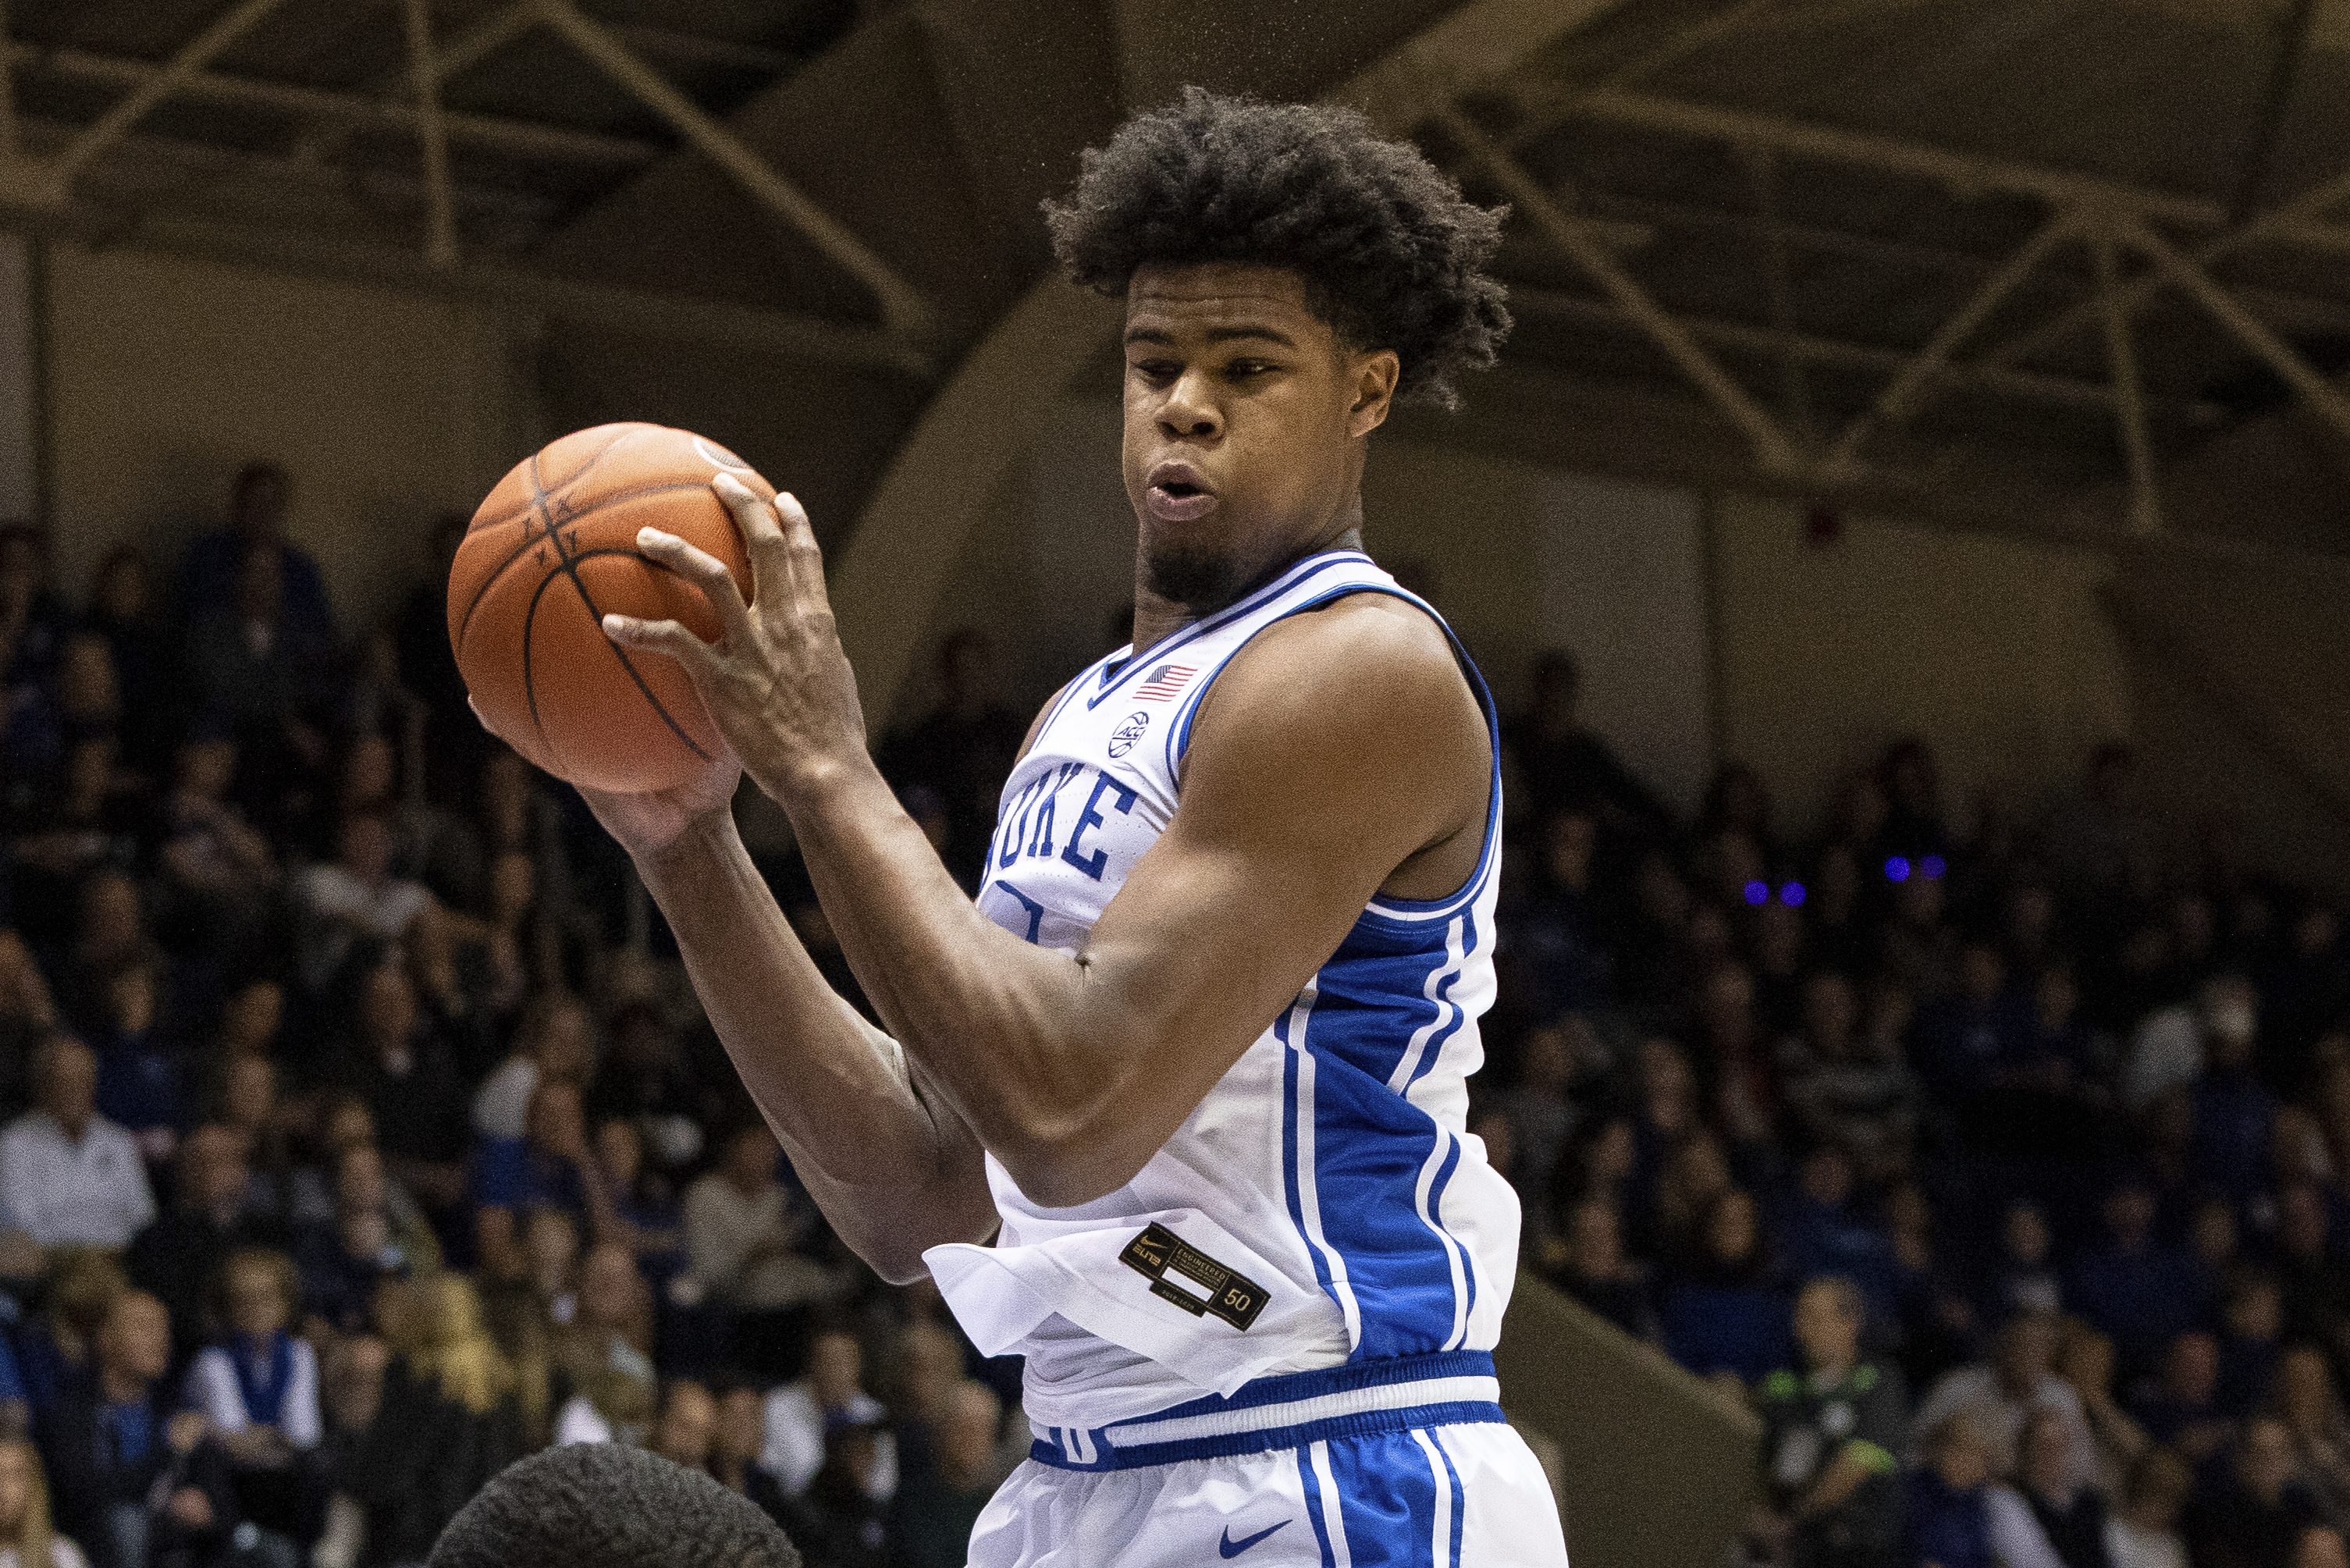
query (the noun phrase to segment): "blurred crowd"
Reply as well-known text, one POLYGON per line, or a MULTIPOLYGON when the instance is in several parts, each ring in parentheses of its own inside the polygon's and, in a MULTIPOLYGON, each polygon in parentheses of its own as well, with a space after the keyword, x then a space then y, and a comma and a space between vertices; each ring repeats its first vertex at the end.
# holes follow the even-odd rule
MULTIPOLYGON (((284 536, 290 476, 263 462, 238 474, 223 524, 172 562, 124 546, 100 563, 78 605, 50 580, 47 539, 30 527, 0 528, 0 1568, 367 1567, 421 1563, 444 1522, 498 1469, 549 1442, 636 1442, 716 1477, 773 1513, 816 1568, 958 1568, 978 1508, 1027 1447, 1015 1363, 982 1362, 930 1290, 887 1289, 832 1238, 726 1061, 626 863, 573 794, 486 737, 470 715, 447 640, 443 583, 465 519, 441 521, 413 593, 382 628, 339 626, 317 563, 284 536)), ((820 961, 854 991, 806 880, 786 855, 762 867, 820 961)), ((908 794, 928 814, 972 790, 967 736, 943 747, 907 736, 937 784, 908 794)))
POLYGON ((1992 797, 1954 810, 1926 742, 1905 739, 1835 785, 1826 831, 1810 841, 1787 833, 1752 769, 1722 765, 1692 820, 1678 817, 1578 720, 1576 667, 1555 654, 1536 670, 1531 702, 1510 724, 1502 989, 1471 1123, 1524 1199, 1524 1262, 1620 1327, 1752 1403, 1766 1425, 1759 1495, 1744 1550, 1752 1563, 1980 1568, 2308 1568, 2341 1563, 2350 1520, 2350 956, 2334 893, 2277 879, 2246 862, 2221 825, 2164 823, 2146 812, 2130 749, 2100 746, 2068 797, 2027 814, 1992 797))
MULTIPOLYGON (((448 650, 442 584, 464 520, 437 525, 414 592, 382 628, 339 626, 318 566, 284 536, 289 476, 264 462, 239 474, 221 525, 172 562, 118 549, 68 603, 36 530, 0 528, 0 1568, 411 1564, 488 1475, 549 1442, 636 1442, 712 1475, 769 1510, 818 1568, 954 1565, 983 1501, 1028 1448, 1015 1362, 980 1359, 929 1287, 888 1288, 837 1243, 739 1085, 628 865, 576 798, 481 732, 448 650)), ((2182 839, 2142 813, 2126 746, 2097 751, 2076 794, 2043 812, 1948 807, 1929 747, 1908 740, 1847 780, 1816 843, 1786 834, 1752 772, 1725 765, 1693 820, 1675 813, 1579 721, 1574 661, 1549 655, 1503 734, 1507 814, 1497 1002, 1471 1125, 1523 1196, 1526 1266, 1762 1413, 1765 1461, 1744 1550, 1753 1563, 1990 1568, 2313 1568, 2340 1561, 2349 1520, 2350 969, 2334 901, 2258 874, 2215 831, 2182 839)), ((959 634, 940 652, 937 708, 880 744, 882 768, 953 869, 975 875, 1026 720, 993 697, 983 636, 959 634)), ((786 838, 764 835, 754 853, 820 968, 860 996, 786 838)))

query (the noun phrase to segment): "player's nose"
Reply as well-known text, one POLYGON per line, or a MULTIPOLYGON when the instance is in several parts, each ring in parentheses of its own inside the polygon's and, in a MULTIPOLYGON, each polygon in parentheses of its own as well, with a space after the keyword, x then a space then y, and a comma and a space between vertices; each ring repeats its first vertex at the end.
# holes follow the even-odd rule
POLYGON ((1215 436, 1221 431, 1221 420, 1204 374, 1197 370, 1187 370, 1170 385, 1158 412, 1158 421, 1164 434, 1170 439, 1199 439, 1215 436))

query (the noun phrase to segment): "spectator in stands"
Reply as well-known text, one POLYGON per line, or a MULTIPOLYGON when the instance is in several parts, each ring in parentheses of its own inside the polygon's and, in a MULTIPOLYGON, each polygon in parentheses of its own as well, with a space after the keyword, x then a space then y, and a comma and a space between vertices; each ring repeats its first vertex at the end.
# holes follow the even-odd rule
POLYGON ((2311 1339, 2339 1351, 2350 1343, 2345 1336, 2345 1313, 2350 1310, 2350 1262, 2338 1256, 2332 1243, 2332 1217, 2327 1195, 2314 1183, 2300 1181, 2281 1186, 2275 1196, 2277 1224, 2272 1262, 2282 1290, 2287 1336, 2311 1339))
POLYGON ((249 1248, 231 1255, 218 1278, 216 1308, 223 1336, 196 1355, 189 1372, 189 1400, 207 1419, 211 1433, 229 1455, 243 1511, 255 1521, 306 1544, 318 1536, 326 1499, 313 1454, 324 1438, 318 1366, 311 1343, 291 1333, 301 1302, 300 1280, 293 1261, 281 1251, 249 1248))
POLYGON ((1936 1237, 1931 1207, 1922 1189, 1914 1181, 1904 1181, 1887 1196, 1885 1210, 1898 1297, 1901 1361, 1906 1378, 1912 1387, 1929 1387, 1946 1371, 1970 1358, 1979 1321, 1970 1286, 1941 1249, 1936 1237))
POLYGON ((1754 1199, 1743 1189, 1731 1189, 1716 1200, 1703 1225, 1701 1254, 1683 1272, 1667 1279, 1660 1313, 1665 1347, 1684 1366, 1706 1377, 1727 1374, 1744 1386, 1785 1361, 1790 1332, 1789 1304, 1765 1252, 1754 1199))
POLYGON ((647 1447, 671 1462, 690 1469, 705 1470, 709 1468, 718 1415, 715 1402, 706 1386, 691 1380, 679 1379, 667 1383, 660 1391, 647 1447))
POLYGON ((2203 1330, 2191 1330, 2175 1336, 2164 1352, 2159 1379, 2143 1387, 2133 1412, 2140 1424, 2155 1440, 2171 1448, 2199 1466, 2221 1452, 2237 1428, 2219 1404, 2220 1364, 2215 1336, 2203 1330))
POLYGON ((360 981, 357 1032, 329 1068, 329 1080, 356 1096, 371 1113, 381 1149, 396 1179, 431 1212, 443 1212, 457 1204, 465 1186, 465 1096, 442 1040, 421 1018, 412 981, 394 953, 385 953, 366 971, 360 981))
POLYGON ((2241 1200, 2251 1198, 2263 1184, 2279 1101, 2253 1072, 2257 1041, 2257 992, 2241 976, 2219 976, 2206 985, 2203 1008, 2203 1067, 2191 1087, 2194 1108, 2194 1162, 2202 1178, 2224 1195, 2241 1200))
POLYGON ((2158 1203, 2151 1185, 2141 1176, 2132 1175, 2116 1183, 2103 1200, 2106 1241, 2077 1258, 2066 1282, 2065 1298, 2073 1310, 2115 1340, 2126 1376, 2151 1368, 2167 1343, 2195 1323, 2201 1300, 2192 1260, 2181 1251, 2160 1242, 2153 1233, 2158 1203))
POLYGON ((0 1438, 0 1568, 87 1568, 87 1560, 77 1543, 55 1528, 46 1471, 36 1448, 21 1437, 0 1438))
POLYGON ((473 1154, 472 1189, 476 1251, 483 1267, 494 1278, 517 1279, 525 1272, 518 1221, 533 1210, 548 1210, 568 1214, 586 1234, 603 1239, 618 1236, 617 1216, 605 1178, 588 1146, 578 1086, 567 1079, 547 1078, 532 1092, 523 1138, 484 1137, 477 1141, 473 1154))
POLYGON ((2105 1496, 2096 1486, 2075 1473, 2071 1433, 2060 1411, 2043 1407, 2030 1415, 2019 1438, 2019 1464, 2013 1486, 1993 1486, 1986 1501, 1992 1548, 2005 1568, 2110 1568, 2106 1541, 2108 1511, 2105 1496))
POLYGON ((244 952, 258 940, 282 877, 276 849, 227 796, 237 765, 236 742, 227 732, 207 728, 192 735, 177 748, 170 792, 156 805, 156 825, 166 924, 189 935, 194 949, 223 957, 244 952))
POLYGON ((1782 1204, 1779 1254, 1797 1279, 1833 1275, 1847 1279, 1862 1291, 1872 1324, 1889 1333, 1899 1317, 1899 1280, 1888 1240, 1851 1211, 1854 1180, 1851 1159, 1840 1146, 1823 1144, 1804 1154, 1797 1168, 1795 1184, 1782 1204))
POLYGON ((2252 1264, 2239 1264, 2228 1273, 2220 1298, 2217 1406, 2232 1419, 2242 1420, 2267 1397, 2275 1376, 2282 1345, 2282 1303, 2276 1278, 2266 1270, 2252 1264))
POLYGON ((109 867, 93 871, 80 885, 70 945, 57 968, 57 992, 61 1011, 72 1028, 94 1033, 105 1027, 104 1008, 108 981, 125 965, 152 957, 156 950, 148 930, 142 897, 135 880, 123 870, 109 867))
POLYGON ((643 1133, 656 1164, 669 1169, 692 1162, 703 1153, 704 1128, 716 1124, 728 1110, 721 1087, 687 1060, 677 1032, 654 1002, 640 999, 623 1002, 609 1014, 609 1046, 596 1068, 588 1103, 591 1117, 598 1123, 622 1117, 643 1133))
POLYGON ((37 1048, 33 1067, 36 1107, 0 1130, 0 1211, 11 1216, 35 1241, 44 1247, 78 1244, 119 1250, 154 1218, 156 1210, 138 1145, 127 1131, 95 1113, 97 1059, 87 1045, 68 1035, 53 1034, 37 1048))
POLYGON ((120 966, 105 982, 99 1017, 96 1103, 99 1115, 130 1131, 151 1167, 160 1167, 170 1159, 180 1136, 193 1120, 194 1106, 182 1052, 158 1030, 157 964, 143 958, 120 966))
POLYGON ((2064 1306, 2061 1282, 2051 1266, 2054 1240, 2040 1205, 2026 1199, 2009 1203, 1999 1225, 1997 1251, 1984 1282, 1983 1315, 1989 1321, 2002 1321, 2013 1313, 2025 1312, 2054 1315, 2064 1306))
POLYGON ((527 1106, 541 1079, 562 1080, 586 1090, 594 1064, 594 1023, 587 1004, 573 993, 554 992, 539 993, 525 1009, 512 1051, 483 1084, 473 1101, 472 1116, 474 1131, 484 1137, 513 1139, 523 1137, 527 1106))
POLYGON ((763 1418, 761 1466, 775 1477, 787 1498, 804 1494, 827 1459, 827 1435, 847 1426, 876 1428, 868 1463, 856 1479, 858 1490, 871 1501, 886 1502, 898 1487, 898 1468, 894 1437, 879 1429, 888 1412, 862 1386, 862 1351, 855 1335, 842 1329, 828 1329, 815 1335, 809 1345, 806 1375, 775 1389, 767 1397, 763 1418))
POLYGON ((1582 673, 1576 658, 1565 649, 1552 649, 1538 656, 1532 671, 1526 705, 1503 724, 1503 742, 1523 782, 1530 805, 1537 821, 1565 806, 1596 811, 1603 832, 1642 839, 1663 833, 1673 816, 1659 796, 1623 764, 1607 742, 1581 723, 1582 673))
MULTIPOLYGON (((43 1424, 40 1445, 49 1461, 58 1522, 88 1552, 95 1568, 142 1568, 151 1562, 183 1561, 208 1564, 224 1558, 239 1521, 226 1454, 207 1434, 203 1417, 191 1410, 173 1414, 158 1386, 172 1361, 168 1314, 153 1297, 133 1290, 116 1298, 97 1337, 94 1377, 65 1394, 43 1424)), ((272 1536, 255 1540, 255 1558, 276 1568, 294 1568, 296 1556, 289 1542, 272 1536)))
POLYGON ((2236 1442, 2232 1463, 2221 1483, 2198 1497, 2186 1514, 2186 1533, 2197 1568, 2261 1568, 2290 1560, 2304 1529, 2322 1522, 2314 1497, 2295 1476, 2291 1436, 2282 1421, 2262 1416, 2248 1422, 2236 1442))
POLYGON ((237 562, 231 600, 201 608, 192 616, 184 658, 195 713, 226 726, 235 734, 243 768, 239 794, 275 832, 298 837, 307 826, 307 815, 324 783, 328 744, 320 723, 330 645, 313 629, 284 613, 285 584, 282 561, 270 545, 246 549, 237 562))
POLYGON ((392 875, 390 824, 380 814, 360 814, 346 819, 337 831, 335 860, 308 867, 296 880, 296 894, 306 913, 308 945, 302 966, 305 979, 312 990, 323 990, 342 968, 358 945, 369 940, 387 943, 399 941, 432 903, 431 894, 419 883, 392 875))
POLYGON ((909 1474, 889 1504, 888 1532, 903 1568, 962 1568, 972 1529, 998 1482, 994 1449, 1002 1409, 994 1394, 983 1384, 964 1379, 953 1386, 934 1438, 934 1463, 909 1474))
POLYGON ((1803 1033, 1781 1045, 1780 1057, 1789 1106, 1796 1128, 1814 1139, 1835 1143, 1850 1154, 1865 1176, 1882 1180, 1908 1168, 1918 1114, 1917 1081, 1895 1040, 1862 1030, 1858 997, 1848 976, 1830 969, 1814 971, 1803 983, 1803 1033))
POLYGON ((639 1440, 652 1417, 657 1372, 647 1353, 650 1341, 650 1295, 626 1248, 613 1241, 591 1246, 582 1260, 577 1312, 554 1347, 556 1367, 573 1394, 558 1413, 556 1441, 639 1440))
POLYGON ((173 1213, 158 1218, 137 1233, 124 1260, 130 1282, 161 1298, 168 1308, 173 1339, 190 1354, 203 1342, 210 1293, 222 1265, 242 1250, 282 1244, 285 1232, 275 1223, 248 1210, 249 1184, 244 1141, 233 1129, 215 1122, 197 1127, 182 1144, 177 1163, 173 1213))
POLYGON ((993 835, 998 797, 1020 750, 1027 723, 1002 702, 994 690, 993 647, 984 633, 967 627, 950 635, 939 648, 935 669, 939 701, 931 712, 914 726, 886 736, 877 754, 881 768, 895 788, 922 785, 935 791, 945 806, 949 840, 941 852, 945 864, 968 890, 975 890, 984 851, 993 835))
POLYGON ((749 1498, 772 1518, 780 1518, 786 1503, 775 1477, 758 1463, 764 1443, 764 1422, 765 1395, 753 1384, 734 1382, 722 1386, 717 1396, 717 1417, 710 1465, 711 1473, 729 1490, 749 1498))
POLYGON ((2307 1484, 2324 1518, 2337 1528, 2350 1528, 2350 1417, 2346 1417, 2324 1351, 2314 1345, 2296 1345, 2283 1350, 2265 1409, 2285 1427, 2293 1453, 2296 1473, 2307 1484))
POLYGON ((300 1272, 304 1309, 311 1322, 337 1334, 362 1333, 374 1325, 377 1296, 383 1282, 427 1271, 438 1262, 437 1247, 418 1214, 409 1225, 395 1220, 381 1158, 370 1144, 348 1147, 338 1156, 335 1170, 335 1211, 331 1220, 305 1226, 296 1235, 295 1254, 300 1272))
POLYGON ((612 1207, 612 1235, 629 1247, 648 1281, 660 1287, 690 1266, 683 1241, 681 1206, 660 1176, 646 1169, 643 1138, 634 1122, 615 1118, 598 1122, 592 1136, 591 1154, 612 1207))
POLYGON ((1569 1210, 1565 1264, 1556 1273, 1555 1282, 1589 1310, 1636 1339, 1654 1343, 1659 1334, 1656 1315, 1651 1304, 1648 1271, 1625 1252, 1619 1217, 1611 1203, 1596 1198, 1581 1199, 1569 1210))
POLYGON ((47 1286, 41 1310, 30 1322, 19 1324, 20 1370, 31 1415, 37 1426, 68 1391, 90 1380, 100 1328, 116 1298, 130 1287, 115 1253, 89 1248, 67 1248, 48 1260, 47 1286))
POLYGON ((1804 1361, 1800 1369, 1773 1370, 1759 1388, 1765 1499, 1755 1530, 1794 1568, 1866 1568, 1888 1560, 1900 1537, 1902 1500, 1896 1453, 1902 1445, 1908 1416, 1899 1374, 1860 1355, 1867 1303, 1855 1282, 1835 1275, 1812 1278, 1796 1296, 1793 1330, 1804 1361))
POLYGON ((1993 1361, 1954 1369, 1936 1384, 1917 1413, 1914 1430, 1920 1438, 1934 1431, 1955 1410, 1975 1411, 1978 1433, 1988 1448, 1992 1475, 2002 1479, 2016 1472, 2019 1437, 2032 1413, 2044 1407, 2058 1413, 2069 1436, 2070 1480, 2088 1482, 2096 1473, 2096 1450, 2076 1392, 2052 1371, 2056 1324, 2045 1314, 2021 1312, 2000 1327, 1993 1361))
POLYGON ((1933 1093, 1953 1113, 1960 1128, 1970 1134, 1982 1132, 1998 1068, 2023 1053, 2031 1033, 2031 1017, 2019 997, 2009 989, 2006 961, 1995 942, 1986 938, 1969 940, 1960 949, 1956 991, 1924 1008, 1918 1022, 1918 1055, 1919 1072, 1933 1093))
POLYGON ((1596 926, 1592 895, 1598 825, 1590 811, 1572 808, 1555 812, 1544 821, 1540 842, 1542 855, 1531 897, 1507 925, 1505 940, 1528 989, 1526 1002, 1534 1016, 1551 1019, 1565 1012, 1587 1012, 1604 1007, 1609 1002, 1611 961, 1596 926))
POLYGON ((2119 1506, 2107 1522, 2106 1545, 2110 1568, 2188 1568, 2186 1544, 2178 1532, 2178 1523, 2193 1489, 2193 1475, 2186 1463, 2168 1449, 2149 1448, 2132 1468, 2119 1506))
POLYGON ((282 464, 265 459, 246 462, 232 482, 225 527, 201 535, 190 547, 182 566, 179 590, 182 610, 192 621, 210 610, 229 608, 239 601, 244 563, 257 552, 270 557, 281 592, 271 611, 322 647, 332 643, 334 622, 323 575, 313 558, 285 537, 285 522, 291 497, 291 478, 282 464))
POLYGON ((1900 1560, 1905 1568, 2002 1568, 1990 1539, 1989 1501, 1990 1453, 1974 1412, 1960 1408, 1941 1417, 1923 1433, 1924 1464, 1910 1473, 1904 1499, 1904 1545, 1900 1560))
POLYGON ((2112 1340, 2074 1316, 2061 1320, 2054 1369, 2077 1394, 2097 1450, 2096 1483, 2110 1500, 2125 1496, 2126 1477, 2153 1443, 2149 1435, 2118 1405, 2114 1386, 2116 1366, 2112 1340))
POLYGON ((147 558, 136 545, 122 545, 110 551, 93 572, 85 628, 106 641, 122 698, 121 731, 126 765, 151 780, 161 779, 180 720, 175 711, 175 649, 155 605, 151 571, 147 558))
POLYGON ((813 1306, 836 1295, 842 1282, 834 1272, 799 1250, 815 1216, 795 1202, 777 1177, 781 1150, 764 1122, 741 1125, 722 1145, 721 1163, 689 1188, 682 1215, 689 1269, 709 1295, 733 1314, 738 1359, 755 1370, 776 1371, 779 1351, 803 1337, 807 1316, 813 1306))

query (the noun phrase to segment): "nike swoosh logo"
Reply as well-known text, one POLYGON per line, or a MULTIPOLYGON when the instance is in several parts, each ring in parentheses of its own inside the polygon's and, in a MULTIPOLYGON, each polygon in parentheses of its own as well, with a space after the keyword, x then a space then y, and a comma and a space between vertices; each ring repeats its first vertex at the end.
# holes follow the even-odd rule
POLYGON ((1224 1529, 1219 1547, 1220 1555, 1226 1559, 1233 1558, 1246 1552, 1283 1528, 1292 1521, 1284 1519, 1275 1524, 1236 1542, 1231 1538, 1228 1526, 1224 1529))

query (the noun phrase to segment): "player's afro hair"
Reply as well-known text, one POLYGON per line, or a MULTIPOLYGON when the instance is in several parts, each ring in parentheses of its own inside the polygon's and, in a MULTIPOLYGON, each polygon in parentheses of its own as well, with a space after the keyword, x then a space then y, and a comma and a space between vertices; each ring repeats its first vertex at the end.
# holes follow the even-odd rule
POLYGON ((1490 366, 1511 324, 1502 285, 1482 270, 1498 245, 1506 208, 1483 209, 1463 199, 1457 184, 1409 144, 1382 139, 1364 115, 1344 108, 1276 104, 1185 88, 1180 102, 1128 121, 1104 148, 1086 151, 1079 182, 1069 200, 1044 203, 1056 256, 1071 281, 1120 297, 1139 265, 1241 262, 1293 267, 1305 276, 1309 306, 1352 348, 1393 349, 1400 359, 1398 399, 1457 407, 1456 373, 1490 366))
POLYGON ((490 1481, 452 1520, 431 1553, 428 1568, 802 1568, 803 1556, 764 1510, 706 1475, 631 1446, 606 1443, 572 1445, 544 1450, 511 1465, 490 1481))

